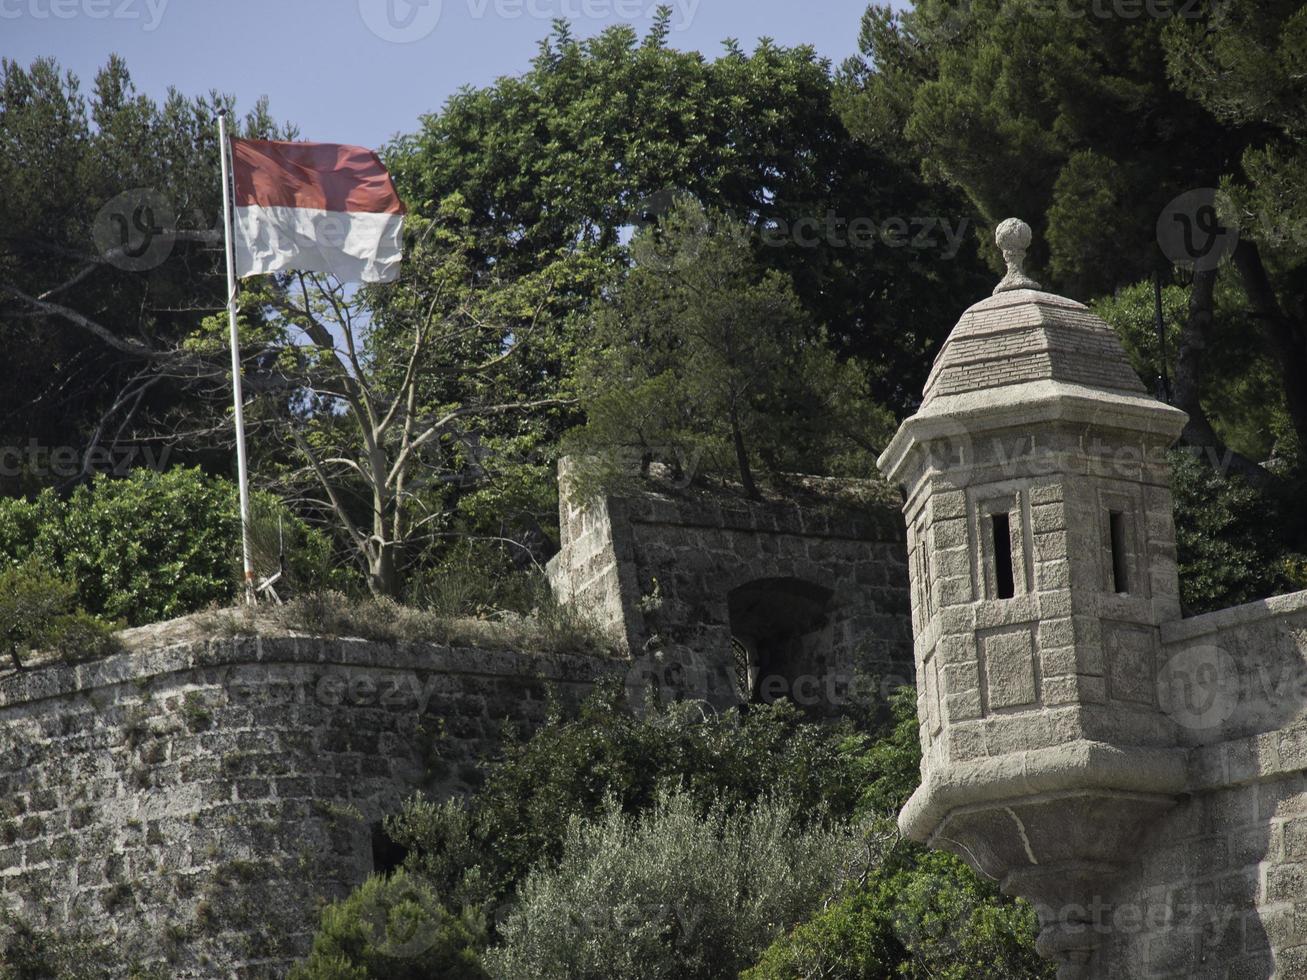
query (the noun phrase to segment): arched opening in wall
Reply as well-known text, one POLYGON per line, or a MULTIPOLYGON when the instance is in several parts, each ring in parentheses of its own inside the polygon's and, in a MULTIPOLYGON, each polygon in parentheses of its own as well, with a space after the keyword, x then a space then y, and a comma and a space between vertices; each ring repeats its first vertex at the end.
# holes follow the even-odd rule
POLYGON ((754 580, 731 591, 727 599, 738 683, 743 702, 771 703, 785 697, 812 715, 837 714, 839 707, 832 696, 833 646, 830 610, 833 592, 821 586, 798 578, 775 578, 754 580))
POLYGON ((374 873, 383 874, 393 872, 401 867, 407 855, 407 848, 395 841, 385 829, 384 822, 378 821, 371 824, 371 847, 374 873))

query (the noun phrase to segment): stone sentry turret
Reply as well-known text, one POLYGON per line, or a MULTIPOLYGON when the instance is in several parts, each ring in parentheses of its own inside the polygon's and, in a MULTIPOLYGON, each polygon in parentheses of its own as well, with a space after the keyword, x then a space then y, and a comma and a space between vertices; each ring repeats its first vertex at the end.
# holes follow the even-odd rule
POLYGON ((878 465, 905 493, 924 781, 899 816, 901 830, 911 838, 955 852, 1010 893, 1032 901, 1040 915, 1039 952, 1059 963, 1059 978, 1090 977, 1103 903, 1144 835, 1185 791, 1185 756, 1156 694, 1161 624, 1180 617, 1176 549, 1166 451, 1180 434, 1187 415, 1148 396, 1110 327, 1080 303, 1043 291, 1021 268, 1032 234, 1026 223, 1009 218, 996 231, 1009 271, 994 293, 965 312, 935 360, 919 411, 903 423, 878 465))

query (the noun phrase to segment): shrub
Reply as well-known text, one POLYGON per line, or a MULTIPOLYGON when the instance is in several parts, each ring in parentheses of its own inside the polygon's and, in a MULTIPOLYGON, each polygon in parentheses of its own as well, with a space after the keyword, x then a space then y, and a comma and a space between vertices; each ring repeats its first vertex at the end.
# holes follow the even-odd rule
MULTIPOLYGON (((239 578, 240 538, 238 492, 231 482, 206 476, 197 469, 174 469, 164 473, 139 469, 119 480, 100 474, 62 501, 49 489, 32 502, 7 500, 0 504, 0 564, 16 564, 32 556, 75 584, 78 603, 90 612, 138 625, 180 616, 234 597, 239 578)), ((280 512, 292 553, 292 576, 299 581, 311 584, 323 581, 331 550, 327 537, 310 530, 265 495, 256 495, 256 530, 269 524, 275 542, 277 516, 280 512)), ((271 554, 264 553, 258 567, 266 574, 275 566, 275 543, 271 554)))
POLYGON ((1180 450, 1171 453, 1181 594, 1185 615, 1194 615, 1307 586, 1302 577, 1301 557, 1288 549, 1301 535, 1302 527, 1294 528, 1302 488, 1290 479, 1280 491, 1257 491, 1236 474, 1218 474, 1204 458, 1180 450))
POLYGON ((766 801, 744 809, 715 804, 705 814, 698 802, 682 792, 661 796, 651 812, 628 816, 614 799, 597 820, 571 820, 559 864, 534 870, 520 889, 519 903, 499 927, 502 944, 486 953, 487 969, 500 980, 703 980, 734 977, 782 930, 812 911, 835 884, 847 859, 858 850, 858 835, 846 825, 804 828, 792 802, 766 801))
POLYGON ((414 799, 386 823, 391 838, 409 850, 408 866, 432 877, 444 892, 471 901, 495 902, 508 895, 537 861, 559 859, 570 818, 596 818, 610 799, 632 815, 652 808, 662 786, 680 787, 705 810, 715 803, 739 808, 770 796, 790 801, 805 819, 848 817, 853 811, 862 786, 857 758, 865 743, 847 727, 806 723, 792 705, 754 706, 746 716, 733 712, 705 719, 692 705, 675 705, 640 719, 626 712, 617 690, 602 687, 584 706, 576 719, 553 718, 527 742, 508 742, 503 758, 484 768, 485 782, 472 799, 440 806, 414 799))
MULTIPOLYGON (((776 942, 741 980, 801 980, 815 976, 828 980, 881 980, 886 977, 998 980, 1053 977, 1052 967, 1035 954, 1036 918, 1030 905, 1006 898, 954 856, 898 839, 860 887, 851 889, 809 921, 776 942)), ((919 782, 920 750, 914 688, 904 687, 891 700, 893 719, 887 733, 858 758, 864 770, 859 811, 888 835, 897 837, 892 821, 919 782)))
POLYGON ((113 650, 112 626, 74 607, 76 589, 72 584, 43 568, 36 559, 29 558, 24 564, 0 570, 0 642, 15 667, 21 668, 23 653, 53 646, 66 661, 84 659, 105 654, 113 650))
POLYGON ((828 980, 879 980, 892 976, 925 980, 1024 980, 1055 976, 1053 964, 1042 961, 1035 952, 1036 917, 1029 904, 1002 899, 994 886, 978 878, 963 862, 951 855, 901 842, 889 859, 871 875, 866 885, 849 893, 773 945, 754 968, 741 973, 741 980, 801 980, 815 976, 828 980))
POLYGON ((452 916, 441 904, 435 892, 421 880, 400 870, 389 876, 372 876, 346 899, 325 907, 309 958, 292 969, 287 980, 464 980, 488 980, 478 958, 475 947, 484 939, 484 924, 472 916, 452 916))

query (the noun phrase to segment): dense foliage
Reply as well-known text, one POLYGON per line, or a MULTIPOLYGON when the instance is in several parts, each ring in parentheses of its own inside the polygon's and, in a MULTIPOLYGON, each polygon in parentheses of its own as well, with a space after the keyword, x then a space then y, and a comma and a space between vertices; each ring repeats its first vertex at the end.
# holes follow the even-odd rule
POLYGON ((864 740, 849 728, 828 729, 803 722, 792 705, 759 706, 742 716, 735 712, 705 720, 695 705, 674 705, 652 718, 638 719, 626 709, 618 691, 605 688, 589 700, 575 719, 554 718, 529 740, 510 743, 503 758, 486 767, 484 784, 471 800, 440 805, 415 799, 386 824, 390 835, 409 852, 406 866, 436 882, 441 893, 485 903, 505 900, 537 861, 559 859, 570 819, 597 819, 611 800, 632 815, 653 808, 660 786, 678 785, 706 812, 712 805, 743 806, 769 795, 795 804, 800 815, 849 815, 860 790, 855 750, 864 740))
POLYGON ((500 275, 538 268, 561 250, 578 249, 595 260, 596 272, 567 284, 578 308, 585 309, 608 283, 603 271, 625 266, 623 238, 632 226, 653 221, 679 192, 749 224, 761 233, 753 244, 764 266, 786 273, 814 326, 824 329, 842 355, 866 355, 877 400, 901 408, 914 400, 928 368, 930 355, 963 307, 987 288, 976 255, 972 212, 953 191, 923 184, 913 158, 879 142, 854 140, 843 120, 831 67, 809 47, 784 48, 764 39, 751 53, 732 40, 717 59, 669 45, 669 11, 643 40, 625 25, 582 40, 561 22, 524 74, 462 91, 424 121, 420 132, 395 142, 386 158, 411 206, 430 215, 453 193, 468 204, 471 225, 484 230, 483 263, 500 275))
POLYGON ((865 789, 858 805, 864 819, 879 821, 890 844, 863 880, 770 947, 754 968, 741 974, 743 980, 879 980, 886 977, 1003 980, 1052 976, 1055 970, 1035 954, 1036 917, 1030 905, 1001 898, 994 883, 985 881, 952 854, 928 850, 895 836, 889 824, 919 782, 920 748, 913 690, 905 687, 893 697, 893 725, 860 756, 865 789))
POLYGON ((475 951, 484 934, 484 924, 473 916, 452 917, 429 886, 399 870, 390 876, 373 876, 342 901, 331 904, 322 913, 321 926, 308 959, 291 970, 288 980, 366 980, 383 977, 389 980, 425 980, 437 977, 447 980, 489 980, 475 951))
MULTIPOLYGON (((0 487, 11 493, 87 476, 92 470, 132 465, 147 449, 157 461, 165 456, 158 437, 189 424, 200 398, 221 410, 223 387, 207 380, 221 373, 222 361, 177 363, 160 355, 222 307, 221 251, 211 246, 221 210, 216 112, 233 104, 225 98, 188 98, 173 90, 161 104, 137 92, 125 63, 114 55, 96 76, 89 98, 74 75, 63 72, 53 59, 42 59, 25 68, 6 58, 0 61, 0 277, 0 345, 4 350, 5 383, 0 386, 0 445, 7 450, 0 487), (147 268, 115 264, 99 246, 114 214, 132 218, 138 203, 148 203, 163 263, 147 268), (57 452, 71 457, 67 469, 49 464, 57 452)), ((211 465, 224 466, 227 454, 211 432, 205 440, 188 442, 179 455, 211 465)), ((281 136, 261 103, 234 127, 242 135, 281 136)))
MULTIPOLYGON (((197 469, 176 469, 159 473, 142 469, 121 480, 101 475, 63 499, 48 489, 33 501, 0 497, 0 567, 29 561, 51 570, 71 583, 76 602, 90 612, 137 625, 168 619, 233 599, 239 579, 239 504, 235 486, 226 480, 206 476, 197 469)), ((261 569, 266 576, 276 569, 279 527, 290 557, 290 581, 283 587, 322 585, 330 582, 329 540, 309 529, 266 496, 258 507, 261 569)))
POLYGON ((1259 492, 1237 474, 1221 471, 1200 454, 1179 450, 1171 453, 1182 605, 1186 614, 1195 615, 1282 592, 1307 588, 1307 559, 1294 545, 1303 539, 1303 485, 1294 481, 1268 492, 1259 492))
MULTIPOLYGON (((1304 449, 1307 445, 1307 115, 1303 72, 1307 16, 1296 1, 1208 5, 1186 17, 1101 17, 1088 0, 916 0, 911 11, 871 6, 855 57, 836 72, 808 47, 727 44, 716 60, 670 47, 666 12, 645 39, 620 26, 580 40, 560 23, 522 74, 463 90, 384 151, 410 213, 403 280, 356 291, 314 277, 276 276, 243 285, 241 322, 255 480, 258 571, 272 573, 284 538, 288 589, 323 590, 284 610, 301 627, 400 638, 431 635, 432 617, 544 609, 549 645, 574 643, 576 623, 552 615, 523 574, 554 551, 555 461, 566 446, 623 470, 665 462, 686 479, 725 478, 753 494, 782 471, 866 475, 894 420, 912 411, 936 349, 961 311, 992 288, 990 226, 1015 213, 1037 230, 1030 268, 1047 286, 1091 303, 1116 329, 1142 379, 1191 415, 1173 463, 1182 604, 1192 614, 1307 584, 1304 449), (1204 267, 1158 249, 1158 216, 1179 193, 1220 186, 1221 220, 1239 231, 1223 261, 1204 267)), ((706 718, 684 705, 638 719, 609 691, 485 764, 474 796, 440 804, 416 797, 385 824, 405 863, 330 907, 298 980, 465 977, 1010 978, 1048 975, 1033 953, 1033 912, 1000 896, 957 859, 898 840, 891 820, 918 782, 919 747, 911 693, 899 697, 889 730, 809 724, 784 704, 706 718), (866 860, 850 881, 832 861, 854 850, 866 860)), ((87 95, 51 60, 0 67, 0 326, 6 376, 0 398, 0 650, 17 666, 37 646, 76 656, 107 649, 107 619, 142 625, 233 598, 239 548, 218 255, 215 112, 231 99, 138 96, 123 61, 112 57, 87 95), (175 211, 169 255, 145 269, 124 268, 95 238, 104 206, 146 187, 175 211)), ((0 936, 0 980, 82 975, 93 948, 16 925, 0 936)), ((259 104, 237 127, 244 135, 287 135, 259 104)))
POLYGON ((892 431, 892 417, 875 405, 866 389, 866 372, 857 361, 839 362, 803 308, 786 273, 765 269, 754 257, 750 227, 721 214, 710 214, 695 202, 681 201, 633 242, 634 266, 596 318, 591 349, 578 365, 578 385, 587 419, 574 444, 609 464, 666 462, 682 477, 724 474, 739 482, 750 497, 758 497, 756 473, 869 472, 892 431))
MULTIPOLYGON (((847 725, 807 723, 788 702, 717 716, 680 704, 643 719, 630 715, 615 691, 598 692, 575 718, 555 717, 531 739, 511 744, 503 758, 486 764, 484 784, 468 801, 438 804, 415 798, 385 826, 406 852, 404 875, 427 883, 452 914, 485 915, 490 923, 484 965, 495 976, 733 978, 760 956, 758 980, 801 976, 799 964, 842 962, 847 978, 873 977, 879 963, 921 978, 943 969, 946 976, 1022 977, 1043 975, 1032 950, 1033 914, 1028 907, 1002 898, 954 857, 928 852, 897 837, 892 817, 918 783, 920 754, 912 690, 904 689, 894 699, 892 721, 873 738, 847 725), (870 937, 863 946, 845 947, 851 933, 870 937)), ((335 932, 354 928, 336 919, 335 932)))
POLYGON ((535 868, 522 883, 517 904, 499 923, 500 944, 485 957, 488 969, 497 980, 531 977, 541 980, 714 980, 736 976, 786 927, 804 919, 837 884, 862 847, 856 830, 841 823, 822 828, 800 818, 793 802, 760 801, 754 806, 732 810, 719 802, 704 813, 697 802, 682 794, 660 795, 651 811, 628 816, 615 801, 597 820, 570 822, 559 863, 535 868))
POLYGON ((23 667, 23 655, 30 651, 54 648, 64 660, 89 659, 113 650, 112 625, 75 606, 76 589, 71 583, 58 577, 31 560, 23 564, 0 569, 0 653, 5 653, 16 668, 23 667))

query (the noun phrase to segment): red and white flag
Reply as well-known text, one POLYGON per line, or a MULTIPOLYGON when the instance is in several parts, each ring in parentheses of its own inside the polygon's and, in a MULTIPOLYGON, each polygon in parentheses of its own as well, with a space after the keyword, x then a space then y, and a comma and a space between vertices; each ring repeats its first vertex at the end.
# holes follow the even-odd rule
POLYGON ((392 282, 399 274, 404 207, 395 191, 389 174, 375 153, 362 147, 338 144, 231 139, 235 199, 234 244, 236 275, 242 277, 291 269, 327 273, 345 281, 392 282))

